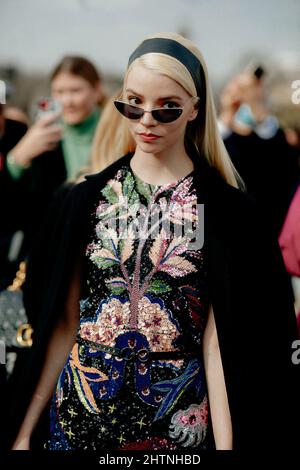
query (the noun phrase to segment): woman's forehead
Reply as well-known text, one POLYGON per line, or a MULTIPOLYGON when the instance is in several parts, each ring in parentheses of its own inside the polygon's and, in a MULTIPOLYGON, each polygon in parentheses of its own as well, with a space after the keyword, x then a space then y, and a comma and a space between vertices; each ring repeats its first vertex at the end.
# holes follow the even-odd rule
POLYGON ((52 86, 58 85, 73 84, 85 84, 89 82, 84 78, 78 75, 69 72, 61 71, 53 78, 52 83, 51 81, 52 86))
POLYGON ((143 96, 149 92, 164 96, 175 96, 179 98, 183 98, 188 94, 182 86, 172 78, 158 71, 149 68, 141 64, 136 64, 128 72, 124 88, 125 91, 133 91, 137 94, 143 96))

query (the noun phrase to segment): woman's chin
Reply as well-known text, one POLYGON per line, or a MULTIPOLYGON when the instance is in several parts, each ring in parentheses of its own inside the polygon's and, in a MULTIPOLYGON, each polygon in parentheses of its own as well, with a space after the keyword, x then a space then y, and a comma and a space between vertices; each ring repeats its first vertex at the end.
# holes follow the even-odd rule
POLYGON ((69 114, 64 114, 63 117, 65 123, 69 125, 75 125, 79 124, 84 121, 85 117, 76 113, 76 114, 71 113, 69 114))
POLYGON ((144 153, 152 153, 150 154, 160 153, 165 150, 164 149, 163 146, 159 145, 158 146, 156 142, 140 142, 140 141, 135 143, 137 144, 136 146, 144 153))

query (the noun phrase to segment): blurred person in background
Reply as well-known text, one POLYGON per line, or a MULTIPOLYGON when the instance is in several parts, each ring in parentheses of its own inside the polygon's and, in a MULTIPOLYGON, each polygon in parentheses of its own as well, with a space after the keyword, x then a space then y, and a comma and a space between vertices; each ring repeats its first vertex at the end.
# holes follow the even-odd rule
POLYGON ((29 120, 27 114, 21 109, 15 106, 8 106, 6 105, 4 109, 4 115, 6 119, 17 121, 26 125, 27 127, 29 124, 29 120))
POLYGON ((101 112, 101 108, 105 98, 100 74, 92 63, 84 57, 72 56, 66 56, 56 66, 50 77, 52 98, 60 105, 62 111, 49 112, 36 121, 19 142, 10 150, 6 163, 6 169, 10 176, 12 181, 26 181, 24 197, 27 202, 25 228, 25 245, 27 250, 31 246, 55 190, 67 179, 75 178, 80 169, 88 164, 94 135, 101 112))
MULTIPOLYGON (((27 125, 10 118, 6 115, 6 105, 0 104, 0 199, 1 203, 0 218, 0 292, 8 287, 12 282, 18 269, 19 264, 23 256, 22 250, 23 232, 23 216, 25 208, 23 204, 23 182, 16 183, 12 181, 6 167, 7 155, 10 150, 14 147, 27 131, 27 125)), ((5 364, 0 363, 0 390, 1 420, 3 403, 7 403, 6 390, 6 369, 5 364)), ((1 362, 5 353, 3 345, 0 345, 1 362)), ((0 448, 2 448, 3 442, 0 438, 0 448)), ((0 433, 2 438, 2 431, 0 433)))
POLYGON ((270 112, 266 103, 266 93, 264 85, 264 72, 261 66, 254 70, 245 69, 242 73, 232 78, 223 90, 220 97, 219 128, 226 147, 235 166, 245 183, 247 192, 263 205, 277 235, 280 231, 290 203, 297 186, 299 174, 299 164, 294 151, 287 141, 284 131, 280 127, 277 119, 270 112))
POLYGON ((11 177, 7 168, 7 157, 11 149, 14 148, 26 133, 27 129, 26 124, 20 122, 6 117, 5 112, 5 105, 0 104, 0 199, 1 203, 0 220, 0 290, 4 289, 10 284, 14 277, 23 255, 21 247, 22 247, 24 222, 24 212, 26 209, 24 198, 24 193, 26 185, 24 180, 14 181, 11 177))
POLYGON ((286 268, 292 279, 292 283, 294 291, 295 301, 295 308, 297 316, 299 335, 300 338, 300 185, 299 185, 290 206, 279 237, 279 242, 282 252, 286 268))
MULTIPOLYGON (((279 242, 282 252, 286 268, 291 277, 295 300, 295 308, 297 316, 299 337, 300 337, 300 178, 299 176, 297 189, 291 203, 281 231, 279 237, 279 242)), ((286 101, 280 103, 276 112, 277 117, 282 124, 288 142, 294 150, 296 158, 300 159, 300 107, 286 101)), ((289 89, 289 84, 285 84, 285 89, 289 89)), ((280 96, 285 95, 282 92, 280 96)))

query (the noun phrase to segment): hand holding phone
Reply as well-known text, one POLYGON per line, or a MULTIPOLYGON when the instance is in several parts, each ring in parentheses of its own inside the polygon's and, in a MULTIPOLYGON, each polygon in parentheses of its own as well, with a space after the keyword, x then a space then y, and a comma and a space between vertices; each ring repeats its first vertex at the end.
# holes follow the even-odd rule
POLYGON ((55 149, 62 138, 62 133, 63 129, 60 118, 61 116, 61 105, 51 98, 39 98, 35 106, 35 122, 25 135, 19 142, 13 150, 14 159, 17 164, 25 168, 29 166, 34 158, 37 158, 45 152, 51 151, 55 149))

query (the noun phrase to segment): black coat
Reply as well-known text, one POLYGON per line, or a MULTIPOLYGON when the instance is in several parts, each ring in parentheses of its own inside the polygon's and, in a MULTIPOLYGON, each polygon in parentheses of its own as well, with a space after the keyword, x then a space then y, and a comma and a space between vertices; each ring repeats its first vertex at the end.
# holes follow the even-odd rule
POLYGON ((237 170, 243 179, 247 187, 247 192, 255 198, 264 209, 274 227, 275 232, 279 234, 294 193, 298 186, 300 174, 299 161, 299 151, 290 146, 287 142, 283 131, 279 128, 277 132, 271 139, 263 139, 254 132, 246 136, 243 136, 233 132, 223 141, 237 170))
MULTIPOLYGON (((291 363, 291 343, 297 337, 296 324, 291 290, 277 243, 254 202, 243 193, 225 183, 218 173, 208 165, 205 159, 193 154, 192 157, 197 168, 198 185, 204 205, 205 243, 207 253, 209 292, 214 311, 233 427, 234 448, 252 450, 275 446, 285 450, 296 437, 289 418, 295 417, 295 384, 294 377, 298 367, 291 363)), ((34 309, 39 315, 30 359, 20 380, 21 384, 17 389, 16 401, 10 423, 16 433, 25 412, 40 374, 49 335, 63 307, 68 286, 76 260, 84 251, 87 241, 87 230, 90 213, 99 196, 100 190, 121 165, 130 161, 131 153, 120 159, 98 174, 89 176, 85 181, 73 187, 66 198, 63 209, 52 232, 48 236, 48 246, 43 243, 42 251, 44 255, 30 269, 25 288, 25 301, 27 309, 34 309), (43 278, 43 287, 36 280, 43 278), (39 284, 39 291, 34 287, 39 284)))
MULTIPOLYGON (((57 209, 64 193, 68 189, 68 185, 61 188, 53 203, 52 198, 56 190, 66 180, 66 171, 61 144, 57 146, 55 150, 42 154, 32 162, 30 169, 24 171, 20 179, 15 181, 9 174, 6 164, 7 154, 18 142, 26 132, 28 126, 12 120, 5 120, 5 132, 0 141, 0 199, 1 203, 0 220, 0 291, 10 285, 15 277, 20 262, 27 258, 28 254, 34 246, 33 255, 41 256, 41 252, 35 249, 37 237, 42 225, 44 226, 43 233, 51 232, 52 228, 49 216, 53 214, 52 224, 57 216, 57 209), (24 235, 17 257, 12 261, 7 258, 13 235, 18 231, 22 231, 24 235), (56 211, 52 208, 55 201, 56 211)), ((0 420, 2 421, 7 409, 7 402, 11 394, 11 388, 15 386, 15 380, 22 370, 29 354, 28 349, 22 349, 19 353, 13 376, 6 382, 6 368, 0 364, 0 420)), ((3 443, 7 437, 7 430, 2 426, 0 432, 0 449, 3 448, 3 443)), ((29 322, 35 326, 35 320, 30 313, 36 310, 29 308, 28 312, 29 322)), ((39 284, 35 283, 34 291, 39 291, 39 284)))
POLYGON ((18 268, 19 263, 22 258, 21 251, 14 261, 8 259, 8 254, 13 235, 20 230, 24 230, 26 203, 25 199, 27 184, 23 179, 19 181, 14 181, 11 177, 6 166, 7 154, 19 141, 23 137, 27 130, 27 126, 25 124, 6 118, 5 123, 4 133, 0 138, 0 217, 0 290, 7 287, 12 281, 18 268))
POLYGON ((67 176, 66 168, 61 143, 59 143, 55 149, 51 151, 43 153, 34 159, 30 168, 24 172, 23 177, 26 187, 26 219, 24 229, 26 237, 26 244, 27 250, 30 250, 33 243, 44 221, 55 192, 66 180, 67 176))
POLYGON ((29 169, 27 169, 17 181, 12 179, 6 167, 6 159, 8 151, 12 149, 26 132, 27 128, 25 125, 15 121, 7 120, 5 136, 0 140, 0 197, 1 203, 0 220, 0 289, 8 286, 15 276, 19 263, 26 258, 44 221, 54 193, 59 186, 65 181, 67 176, 61 143, 52 151, 46 152, 34 159, 29 169), (15 232, 21 230, 24 234, 23 243, 18 257, 14 263, 8 261, 7 256, 12 237, 15 232))

